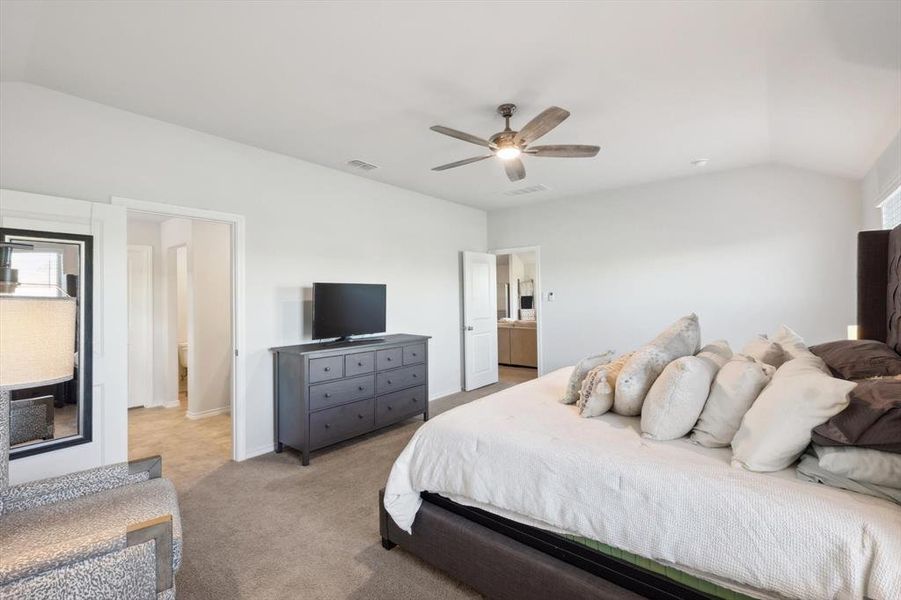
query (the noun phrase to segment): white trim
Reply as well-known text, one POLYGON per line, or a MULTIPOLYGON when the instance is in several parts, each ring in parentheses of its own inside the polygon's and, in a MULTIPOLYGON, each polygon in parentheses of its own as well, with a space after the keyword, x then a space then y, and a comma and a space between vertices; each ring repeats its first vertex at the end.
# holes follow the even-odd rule
POLYGON ((546 316, 543 306, 543 292, 541 284, 541 247, 537 246, 528 246, 494 249, 488 251, 496 255, 501 254, 523 253, 534 252, 535 256, 535 285, 534 293, 536 314, 538 315, 537 324, 537 348, 538 364, 537 371, 539 376, 545 374, 543 367, 544 362, 542 349, 543 347, 543 327, 546 316))
POLYGON ((232 384, 232 438, 233 460, 241 461, 256 455, 248 453, 246 446, 246 391, 245 387, 246 359, 246 327, 244 310, 245 304, 245 219, 243 215, 126 198, 113 196, 111 200, 112 205, 119 206, 131 211, 228 223, 232 225, 232 250, 233 348, 235 356, 232 384))
POLYGON ((455 388, 449 388, 448 390, 440 392, 430 392, 429 402, 432 402, 438 399, 442 398, 459 393, 463 391, 463 387, 459 387, 455 388))
POLYGON ((218 408, 203 410, 205 411, 186 411, 185 416, 189 419, 196 420, 210 417, 231 412, 229 406, 224 406, 218 408))

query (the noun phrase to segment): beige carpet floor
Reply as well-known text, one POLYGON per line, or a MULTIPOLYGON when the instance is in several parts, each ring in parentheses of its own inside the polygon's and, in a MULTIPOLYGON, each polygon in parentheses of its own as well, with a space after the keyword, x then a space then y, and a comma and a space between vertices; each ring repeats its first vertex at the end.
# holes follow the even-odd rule
MULTIPOLYGON (((173 480, 178 490, 184 535, 184 561, 176 579, 179 599, 250 599, 259 600, 289 598, 330 599, 436 599, 477 598, 477 594, 401 550, 386 551, 381 547, 378 529, 378 490, 383 487, 393 462, 422 421, 415 418, 382 431, 314 453, 309 467, 301 467, 297 453, 267 454, 238 464, 229 460, 230 448, 222 446, 223 436, 228 437, 230 423, 217 417, 195 421, 185 420, 183 408, 130 410, 130 456, 163 455, 163 475, 173 480)), ((433 415, 536 376, 534 369, 506 369, 502 367, 502 382, 473 392, 463 392, 434 401, 430 407, 433 415)))

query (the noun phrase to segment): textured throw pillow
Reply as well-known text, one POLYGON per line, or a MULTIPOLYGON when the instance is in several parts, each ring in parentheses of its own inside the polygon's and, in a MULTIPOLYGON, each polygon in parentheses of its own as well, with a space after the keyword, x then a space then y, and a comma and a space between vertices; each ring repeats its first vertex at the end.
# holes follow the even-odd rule
POLYGON ((742 354, 737 354, 721 368, 713 382, 707 401, 691 435, 691 440, 705 447, 725 447, 730 445, 738 429, 745 414, 771 379, 775 368, 742 354))
POLYGON ((633 353, 622 369, 616 382, 613 409, 615 413, 626 416, 635 416, 641 413, 642 404, 651 386, 667 364, 680 357, 693 355, 699 350, 700 332, 697 315, 693 313, 678 320, 649 343, 633 353))
POLYGON ((856 481, 894 488, 901 489, 901 455, 883 452, 877 450, 849 447, 826 447, 814 445, 814 450, 818 458, 820 467, 830 472, 856 481))
POLYGON ((697 355, 678 358, 666 366, 649 391, 642 407, 641 420, 642 436, 657 440, 669 440, 679 438, 689 433, 696 422, 707 400, 711 384, 717 372, 732 354, 726 341, 718 341, 704 347, 697 355))
POLYGON ((782 347, 774 341, 770 340, 764 335, 760 335, 743 346, 741 354, 748 356, 765 364, 778 368, 786 359, 785 354, 782 347))
POLYGON ((884 342, 872 340, 840 340, 810 347, 811 352, 823 359, 835 376, 850 380, 865 379, 876 377, 892 377, 901 375, 901 357, 884 342))
POLYGON ((597 367, 590 372, 583 383, 579 402, 580 416, 588 418, 599 416, 607 412, 612 408, 616 381, 623 366, 633 353, 626 353, 608 364, 597 367))
POLYGON ((790 328, 783 325, 769 338, 781 346, 785 355, 785 360, 789 360, 811 354, 803 338, 790 328))
POLYGON ((830 377, 821 359, 810 354, 788 361, 777 370, 771 382, 763 391, 745 415, 732 443, 733 453, 732 465, 754 471, 767 472, 780 470, 789 466, 800 456, 811 441, 811 430, 842 410, 849 404, 848 396, 856 383, 830 377))
POLYGON ((901 380, 893 379, 877 379, 859 382, 850 395, 850 402, 847 408, 813 430, 814 443, 825 446, 854 446, 901 454, 901 380))
POLYGON ((602 364, 608 363, 613 354, 612 350, 604 353, 590 356, 582 359, 574 368, 567 385, 564 396, 560 401, 564 404, 573 404, 577 402, 583 381, 590 370, 602 364))

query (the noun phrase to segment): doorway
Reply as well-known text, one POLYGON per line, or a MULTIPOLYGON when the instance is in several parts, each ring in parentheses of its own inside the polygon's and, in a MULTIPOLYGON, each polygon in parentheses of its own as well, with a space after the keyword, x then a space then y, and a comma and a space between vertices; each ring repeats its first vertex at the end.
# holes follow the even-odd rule
MULTIPOLYGON (((120 199, 113 201, 126 206, 128 245, 145 247, 151 256, 150 301, 134 301, 129 293, 129 320, 152 322, 150 360, 140 360, 141 353, 129 348, 129 374, 137 380, 150 381, 143 394, 130 395, 129 426, 129 456, 163 455, 169 476, 183 483, 225 463, 246 457, 241 420, 243 360, 238 351, 238 340, 242 338, 243 324, 237 319, 242 275, 241 251, 244 221, 239 217, 180 207, 120 199)), ((142 280, 137 267, 138 260, 129 260, 129 282, 142 280)))
POLYGON ((540 337, 542 313, 539 274, 539 261, 540 249, 536 247, 494 250, 497 260, 497 312, 496 331, 498 342, 498 370, 500 383, 520 383, 537 377, 541 371, 540 337))

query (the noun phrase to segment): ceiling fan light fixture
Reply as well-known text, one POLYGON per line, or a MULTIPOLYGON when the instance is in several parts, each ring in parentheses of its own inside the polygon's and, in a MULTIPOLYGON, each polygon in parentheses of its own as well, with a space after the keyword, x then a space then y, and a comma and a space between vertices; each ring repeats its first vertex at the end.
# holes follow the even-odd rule
POLYGON ((522 154, 521 150, 515 146, 507 146, 499 148, 496 152, 497 157, 503 160, 509 160, 517 158, 522 154))

